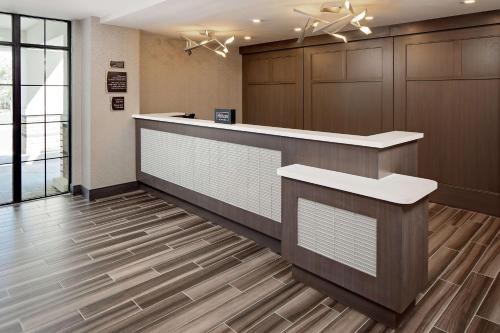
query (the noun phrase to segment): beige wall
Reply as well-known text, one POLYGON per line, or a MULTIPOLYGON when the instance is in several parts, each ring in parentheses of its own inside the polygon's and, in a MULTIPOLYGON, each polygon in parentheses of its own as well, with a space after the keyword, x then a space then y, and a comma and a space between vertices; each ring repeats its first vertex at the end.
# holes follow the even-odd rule
POLYGON ((141 80, 140 90, 141 96, 141 113, 185 112, 196 113, 197 118, 208 119, 213 119, 213 111, 215 107, 233 108, 237 109, 237 121, 241 122, 242 96, 242 69, 241 58, 236 47, 232 48, 227 58, 223 58, 204 48, 194 50, 190 57, 183 50, 185 43, 181 40, 168 38, 164 36, 141 32, 140 70, 141 80))
MULTIPOLYGON (((134 121, 131 116, 140 112, 139 73, 139 57, 140 31, 100 24, 98 18, 92 17, 81 21, 81 84, 80 91, 81 97, 80 148, 72 151, 81 151, 81 184, 89 189, 93 189, 135 181, 135 140, 134 121), (125 96, 125 111, 115 112, 110 111, 110 99, 111 95, 106 92, 105 80, 106 72, 109 68, 109 60, 121 60, 125 61, 128 78, 128 93, 115 95, 125 96)), ((73 102, 79 102, 75 98, 73 102)))

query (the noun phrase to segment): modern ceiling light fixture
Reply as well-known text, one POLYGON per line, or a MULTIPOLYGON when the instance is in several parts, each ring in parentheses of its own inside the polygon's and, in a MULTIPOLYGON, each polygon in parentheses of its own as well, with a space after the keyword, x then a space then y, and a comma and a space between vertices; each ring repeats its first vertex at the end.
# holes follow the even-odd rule
POLYGON ((366 34, 371 34, 372 32, 370 28, 361 24, 360 21, 374 19, 371 17, 367 16, 367 11, 366 9, 360 12, 356 12, 349 0, 343 0, 335 2, 325 2, 320 7, 320 13, 329 13, 340 14, 343 12, 347 12, 345 15, 332 21, 326 20, 298 9, 294 9, 294 12, 306 16, 308 19, 303 29, 301 29, 302 32, 298 39, 298 43, 302 43, 307 33, 312 33, 320 31, 342 40, 347 43, 346 37, 338 32, 345 28, 346 26, 351 25, 355 27, 366 34))
POLYGON ((214 31, 205 30, 200 32, 204 39, 199 42, 195 41, 184 35, 181 36, 186 40, 186 45, 184 51, 189 55, 191 55, 193 50, 200 47, 204 47, 225 58, 229 51, 227 45, 233 43, 235 39, 234 35, 226 39, 223 44, 215 35, 214 31))
POLYGON ((254 18, 253 20, 252 18, 252 22, 256 24, 263 22, 262 21, 262 20, 258 18, 254 18))

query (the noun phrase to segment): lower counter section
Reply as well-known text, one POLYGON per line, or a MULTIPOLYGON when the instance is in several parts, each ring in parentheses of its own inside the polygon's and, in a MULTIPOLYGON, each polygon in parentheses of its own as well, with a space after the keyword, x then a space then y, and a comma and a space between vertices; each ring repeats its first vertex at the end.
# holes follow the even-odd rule
POLYGON ((137 181, 165 193, 167 199, 212 221, 218 223, 279 252, 293 265, 293 273, 296 279, 323 291, 333 298, 364 313, 393 328, 427 283, 427 194, 433 190, 424 180, 395 174, 416 175, 417 142, 411 141, 380 148, 334 142, 322 142, 297 138, 212 128, 146 120, 136 120, 137 181))

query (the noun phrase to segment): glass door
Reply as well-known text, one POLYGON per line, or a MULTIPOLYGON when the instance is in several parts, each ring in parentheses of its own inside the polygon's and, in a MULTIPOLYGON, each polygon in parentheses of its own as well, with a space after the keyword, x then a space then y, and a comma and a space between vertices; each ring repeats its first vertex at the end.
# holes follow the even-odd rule
POLYGON ((12 27, 12 15, 0 14, 0 204, 9 203, 13 201, 13 66, 12 27))
MULTIPOLYGON (((1 14, 12 19, 12 45, 1 46, 9 49, 11 56, 11 81, 5 73, 5 87, 10 87, 11 95, 10 112, 2 110, 5 126, 11 126, 0 132, 1 137, 0 162, 5 169, 0 169, 0 182, 7 184, 10 180, 10 196, 0 193, 0 203, 16 202, 55 195, 68 192, 70 181, 70 125, 69 121, 70 107, 70 22, 27 16, 1 14), (6 141, 10 134, 11 142, 6 141)), ((0 52, 0 65, 3 58, 0 52)))

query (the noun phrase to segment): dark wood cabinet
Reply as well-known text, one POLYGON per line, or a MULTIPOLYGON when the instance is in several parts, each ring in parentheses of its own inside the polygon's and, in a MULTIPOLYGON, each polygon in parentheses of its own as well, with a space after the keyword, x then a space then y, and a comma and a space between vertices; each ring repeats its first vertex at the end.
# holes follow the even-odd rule
POLYGON ((500 25, 399 37, 395 37, 395 129, 423 132, 425 137, 419 144, 419 176, 437 180, 440 184, 438 191, 432 196, 432 200, 450 205, 486 212, 495 215, 500 215, 500 29, 500 25))
POLYGON ((402 30, 397 26, 389 29, 390 36, 346 43, 327 43, 327 35, 321 38, 315 46, 308 40, 303 47, 292 48, 293 42, 276 42, 276 48, 285 46, 285 50, 271 51, 273 43, 247 47, 243 55, 244 103, 244 122, 248 123, 342 133, 366 135, 395 130, 424 132, 424 138, 419 145, 419 176, 440 181, 439 189, 432 195, 431 200, 449 205, 500 216, 500 23, 500 11, 483 14, 484 26, 459 29, 460 24, 467 26, 482 22, 480 16, 469 16, 455 19, 449 18, 420 24, 416 23, 402 30), (431 32, 433 28, 444 31, 431 32))
POLYGON ((288 50, 255 54, 243 57, 243 123, 280 127, 295 128, 303 128, 303 57, 303 49, 288 50))
POLYGON ((304 128, 311 130, 364 135, 368 135, 393 130, 393 109, 392 38, 378 39, 348 43, 335 44, 304 48, 304 128))

